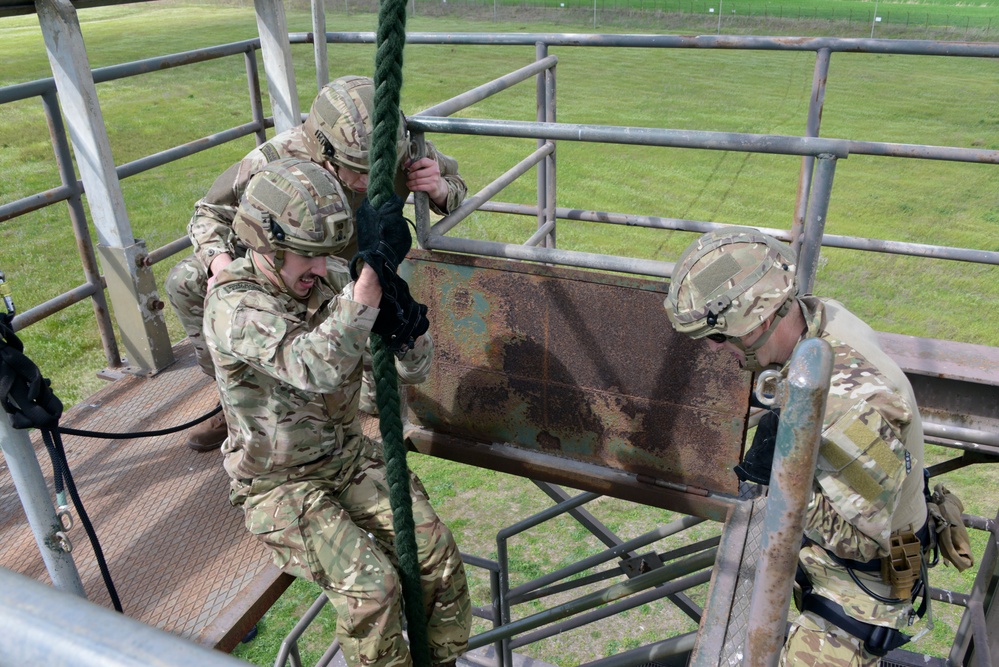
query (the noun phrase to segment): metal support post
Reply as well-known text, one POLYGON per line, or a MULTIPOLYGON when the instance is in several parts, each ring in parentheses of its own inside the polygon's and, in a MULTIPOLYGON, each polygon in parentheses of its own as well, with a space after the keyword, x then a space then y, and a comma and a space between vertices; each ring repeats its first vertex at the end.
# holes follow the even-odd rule
POLYGON ((314 57, 316 69, 317 91, 330 81, 328 65, 324 0, 311 0, 314 50, 314 57))
POLYGON ((293 65, 291 57, 289 35, 284 7, 281 0, 254 0, 259 35, 272 112, 274 117, 276 131, 280 133, 302 124, 293 65))
POLYGON ((255 138, 257 147, 267 141, 265 121, 256 56, 254 49, 244 53, 245 68, 247 74, 248 92, 253 122, 256 127, 255 138))
MULTIPOLYGON (((545 167, 547 161, 537 166, 537 227, 542 228, 546 222, 547 208, 547 171, 545 167)), ((539 123, 545 122, 547 117, 547 99, 546 70, 538 73, 536 80, 536 118, 539 123)), ((548 56, 548 48, 546 43, 538 41, 535 45, 536 51, 535 61, 540 61, 548 56)), ((540 137, 537 140, 538 151, 545 145, 547 139, 540 137)))
POLYGON ((70 217, 81 258, 83 271, 87 284, 93 286, 92 301, 96 322, 109 369, 118 369, 122 364, 97 261, 90 235, 82 200, 82 196, 73 165, 71 153, 55 90, 49 89, 41 97, 50 132, 57 165, 62 183, 71 189, 72 193, 67 200, 70 217))
MULTIPOLYGON (((54 78, 100 244, 111 252, 126 252, 137 245, 127 214, 76 10, 68 0, 36 0, 36 8, 54 78)), ((105 276, 132 372, 147 373, 163 369, 174 360, 164 317, 152 305, 163 304, 157 297, 151 268, 134 260, 105 267, 105 276), (134 289, 141 284, 142 290, 134 289)))
POLYGON ((837 157, 829 154, 819 154, 812 197, 809 202, 808 213, 798 257, 798 274, 802 293, 807 294, 813 290, 832 188, 837 157))
MULTIPOLYGON (((817 51, 805 136, 818 138, 830 61, 830 49, 822 48, 817 51)), ((811 181, 814 169, 814 157, 810 155, 804 155, 802 161, 793 224, 791 232, 792 248, 797 253, 800 247, 806 213, 808 205, 811 181)))
MULTIPOLYGON (((556 149, 549 153, 544 162, 546 183, 545 184, 545 221, 552 223, 552 229, 547 235, 545 241, 545 247, 556 248, 556 149)), ((545 71, 545 123, 556 123, 556 69, 554 65, 545 71)), ((549 142, 554 146, 555 142, 549 142)))
MULTIPOLYGON (((429 195, 425 192, 419 191, 414 193, 414 209, 416 221, 417 239, 418 247, 422 249, 427 247, 426 243, 430 233, 430 216, 429 195)), ((416 153, 418 157, 423 157, 427 155, 425 136, 424 132, 413 132, 411 139, 416 144, 416 153)))
POLYGON ((832 350, 828 342, 818 339, 807 339, 798 345, 791 358, 786 379, 778 381, 786 386, 787 401, 783 404, 767 501, 761 555, 757 567, 750 607, 750 621, 744 648, 744 665, 776 665, 783 642, 786 620, 799 553, 806 506, 810 498, 832 368, 832 350))
POLYGON ((8 413, 0 410, 0 446, 29 524, 33 533, 44 563, 55 588, 86 599, 86 594, 71 554, 63 546, 69 544, 58 535, 64 530, 56 514, 49 492, 33 447, 26 431, 12 428, 8 413))
POLYGON ((126 349, 128 365, 124 370, 135 375, 144 375, 154 373, 166 367, 174 361, 171 344, 168 335, 163 314, 164 302, 158 298, 153 270, 144 262, 148 254, 143 240, 136 238, 132 245, 125 247, 98 246, 112 303, 116 305, 115 313, 126 349), (129 304, 129 309, 119 309, 118 304, 129 304))

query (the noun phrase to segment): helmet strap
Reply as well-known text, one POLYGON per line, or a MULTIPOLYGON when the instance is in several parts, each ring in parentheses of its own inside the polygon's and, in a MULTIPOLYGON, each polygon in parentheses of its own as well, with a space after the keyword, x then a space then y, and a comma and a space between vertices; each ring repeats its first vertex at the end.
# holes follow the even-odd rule
POLYGON ((757 359, 756 352, 767 342, 771 335, 775 332, 780 321, 786 316, 790 309, 793 299, 787 299, 773 316, 769 327, 758 339, 748 346, 743 344, 740 339, 736 338, 731 339, 744 353, 746 357, 745 368, 752 371, 763 370, 757 359))
POLYGON ((275 284, 283 291, 289 291, 283 280, 280 271, 283 266, 284 260, 284 251, 280 248, 276 248, 273 261, 270 256, 260 253, 254 253, 261 261, 269 272, 273 274, 275 284))

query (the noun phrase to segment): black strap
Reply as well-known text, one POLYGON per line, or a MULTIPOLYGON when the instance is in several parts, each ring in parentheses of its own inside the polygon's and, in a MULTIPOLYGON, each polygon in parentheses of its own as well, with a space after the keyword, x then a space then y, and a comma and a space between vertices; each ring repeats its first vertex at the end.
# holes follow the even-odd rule
POLYGON ((868 653, 880 657, 910 641, 911 637, 894 628, 870 624, 853 618, 847 615, 841 606, 830 600, 814 593, 809 588, 808 592, 803 591, 802 600, 802 611, 811 612, 842 629, 851 635, 864 642, 864 648, 868 653))

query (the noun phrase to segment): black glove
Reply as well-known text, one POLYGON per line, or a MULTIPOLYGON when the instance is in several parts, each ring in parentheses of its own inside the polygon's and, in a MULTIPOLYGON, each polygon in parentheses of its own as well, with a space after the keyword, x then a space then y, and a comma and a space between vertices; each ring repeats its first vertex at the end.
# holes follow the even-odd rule
POLYGON ((745 482, 750 481, 758 484, 769 485, 775 449, 780 409, 767 412, 759 421, 752 444, 743 458, 742 462, 735 466, 734 470, 740 480, 745 482))
POLYGON ((380 305, 380 310, 371 331, 381 336, 389 349, 398 355, 404 354, 415 344, 415 340, 425 333, 429 327, 429 321, 426 316, 427 307, 415 301, 411 295, 407 283, 400 277, 393 273, 388 286, 384 287, 380 305))
POLYGON ((394 194, 376 210, 366 198, 362 204, 356 216, 358 247, 357 253, 350 262, 350 276, 356 281, 360 273, 359 260, 372 267, 378 276, 383 289, 388 288, 390 281, 389 274, 395 275, 397 268, 412 247, 412 238, 407 220, 402 214, 404 200, 394 194))

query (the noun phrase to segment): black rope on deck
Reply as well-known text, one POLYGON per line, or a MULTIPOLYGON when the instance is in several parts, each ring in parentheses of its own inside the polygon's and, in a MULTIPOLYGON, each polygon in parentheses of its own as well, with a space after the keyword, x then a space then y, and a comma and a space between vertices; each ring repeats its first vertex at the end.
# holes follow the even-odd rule
POLYGON ((92 546, 106 587, 115 610, 122 613, 122 607, 115 588, 101 547, 78 492, 70 470, 58 427, 63 408, 62 403, 51 390, 49 379, 42 377, 38 368, 24 353, 23 344, 13 331, 13 316, 4 312, 0 316, 0 404, 11 416, 12 426, 17 429, 38 428, 41 432, 44 443, 52 461, 57 493, 61 493, 63 482, 67 487, 92 546))

